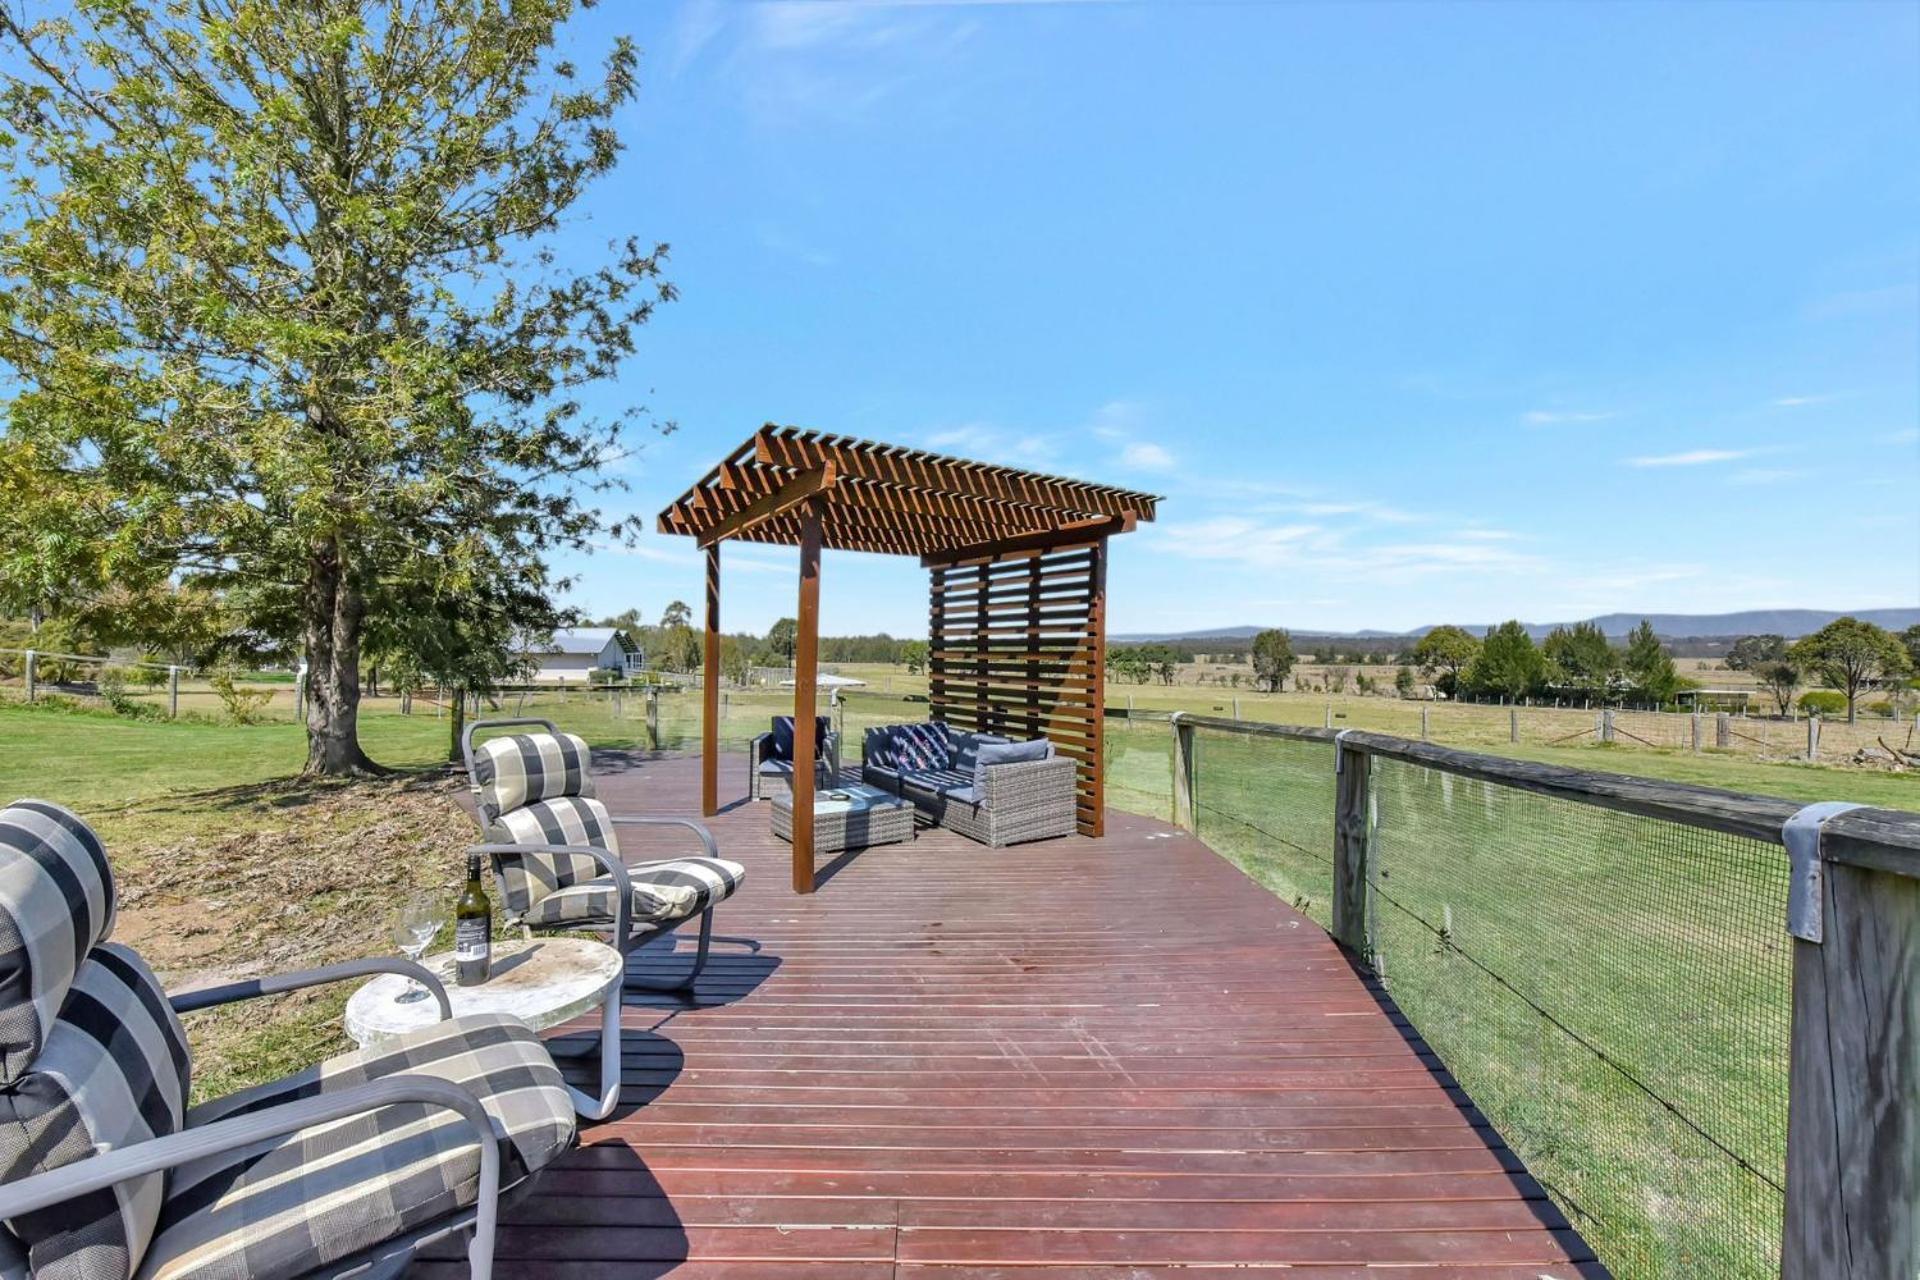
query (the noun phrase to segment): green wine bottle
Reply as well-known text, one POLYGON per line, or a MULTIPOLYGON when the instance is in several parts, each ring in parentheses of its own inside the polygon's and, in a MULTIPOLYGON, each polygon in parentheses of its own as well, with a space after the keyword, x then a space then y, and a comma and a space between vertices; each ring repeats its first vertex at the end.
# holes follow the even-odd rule
POLYGON ((455 954, 458 986, 475 986, 484 983, 489 975, 491 944, 491 907, 482 882, 482 855, 469 854, 466 884, 455 908, 455 954))

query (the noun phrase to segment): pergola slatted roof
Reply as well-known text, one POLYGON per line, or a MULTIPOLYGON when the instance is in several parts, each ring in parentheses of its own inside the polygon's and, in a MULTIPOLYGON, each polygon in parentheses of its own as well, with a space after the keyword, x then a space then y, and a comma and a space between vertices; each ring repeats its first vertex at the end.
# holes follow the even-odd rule
POLYGON ((1023 537, 1084 528, 1089 534, 1125 532, 1139 520, 1153 520, 1158 499, 1150 494, 837 435, 769 424, 740 446, 659 515, 659 532, 693 537, 704 546, 725 539, 798 546, 804 534, 797 508, 811 498, 819 497, 824 546, 832 549, 925 556, 955 553, 1023 537))
MULTIPOLYGON (((852 438, 768 424, 728 455, 658 516, 660 533, 693 537, 706 554, 706 604, 703 669, 702 806, 708 816, 718 812, 721 544, 732 540, 798 547, 800 553, 794 653, 795 721, 812 724, 817 710, 819 561, 824 548, 918 557, 929 574, 929 714, 957 729, 1048 740, 1074 762, 1073 825, 1090 836, 1104 831, 1103 738, 1107 539, 1155 516, 1158 498, 1150 494, 852 438)), ((816 886, 813 828, 815 734, 795 734, 791 764, 794 890, 809 894, 816 886)))

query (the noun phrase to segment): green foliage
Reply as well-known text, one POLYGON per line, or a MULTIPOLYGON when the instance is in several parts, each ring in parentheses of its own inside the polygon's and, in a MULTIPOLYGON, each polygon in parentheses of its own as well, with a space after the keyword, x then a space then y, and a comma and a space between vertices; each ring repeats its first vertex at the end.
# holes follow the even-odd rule
POLYGON ((95 683, 102 700, 115 715, 135 719, 162 719, 161 709, 129 694, 127 687, 127 669, 116 665, 109 665, 102 669, 95 683))
POLYGON ((1542 645, 1542 652, 1548 663, 1550 680, 1563 689, 1596 697, 1605 697, 1610 693, 1622 666, 1622 656, 1609 642, 1603 631, 1593 622, 1580 622, 1570 628, 1558 627, 1551 632, 1542 645))
POLYGON ((238 674, 233 668, 219 668, 209 674, 208 683, 221 701, 226 718, 231 724, 242 725, 258 723, 262 711, 274 695, 271 689, 250 689, 241 687, 238 682, 238 674))
POLYGON ((909 673, 918 674, 926 669, 929 659, 929 647, 926 641, 915 640, 904 643, 901 647, 901 660, 909 673))
POLYGON ((1797 664, 1782 658, 1757 661, 1750 669, 1775 699, 1779 713, 1785 715, 1792 703, 1793 694, 1803 680, 1803 673, 1797 664))
POLYGON ((309 768, 334 773, 366 768, 356 733, 360 647, 378 621, 427 668, 495 672, 504 659, 457 652, 553 625, 544 555, 627 535, 585 503, 626 421, 594 419, 586 386, 613 377, 654 307, 673 293, 659 277, 665 248, 625 240, 600 265, 570 271, 548 249, 563 217, 620 153, 612 119, 635 92, 636 51, 621 39, 589 82, 558 51, 575 0, 374 8, 352 1, 128 4, 101 0, 38 22, 0 11, 12 53, 0 71, 0 156, 12 178, 0 207, 0 383, 7 395, 0 445, 0 603, 58 613, 117 583, 143 591, 177 578, 219 593, 239 632, 305 651, 314 670, 309 768))
POLYGON ((675 600, 670 603, 663 612, 660 624, 661 629, 692 628, 693 616, 690 607, 683 601, 675 600))
POLYGON ((1805 714, 1829 717, 1848 712, 1848 702, 1844 694, 1831 690, 1811 690, 1801 695, 1798 701, 1799 708, 1805 714))
POLYGON ((1441 692, 1451 696, 1460 691, 1463 674, 1480 653, 1481 642, 1460 627, 1448 625, 1434 628, 1421 638, 1409 655, 1410 662, 1421 670, 1441 692))
POLYGON ((1269 692, 1277 692, 1281 690, 1296 661, 1290 633, 1282 629, 1268 629, 1261 632, 1254 638, 1251 655, 1254 677, 1257 683, 1269 692))
POLYGON ((797 621, 793 618, 781 618, 771 627, 766 638, 766 643, 769 650, 780 656, 783 664, 791 663, 797 642, 797 621))
POLYGON ((1396 672, 1394 679, 1395 690, 1401 698, 1411 698, 1416 690, 1416 677, 1413 667, 1406 665, 1401 665, 1396 672))
POLYGON ((1514 619, 1490 630, 1464 676, 1465 685, 1477 694, 1517 699, 1533 693, 1546 682, 1547 661, 1521 623, 1514 619))
POLYGON ((1724 659, 1725 665, 1731 670, 1752 672, 1758 670, 1764 663, 1784 661, 1788 647, 1784 638, 1776 633, 1742 636, 1732 645, 1724 659))
POLYGON ((1900 633, 1899 639, 1906 652, 1909 670, 1920 671, 1920 624, 1914 624, 1900 633))
POLYGON ((1664 704, 1672 699, 1681 686, 1674 664, 1654 630, 1650 621, 1643 619, 1630 635, 1624 659, 1624 667, 1637 695, 1655 704, 1664 704))
POLYGON ((1843 693, 1850 722, 1854 717, 1859 695, 1876 681, 1904 674, 1911 667, 1905 646, 1890 633, 1876 625, 1849 616, 1838 619, 1792 646, 1788 657, 1814 673, 1829 686, 1843 693))

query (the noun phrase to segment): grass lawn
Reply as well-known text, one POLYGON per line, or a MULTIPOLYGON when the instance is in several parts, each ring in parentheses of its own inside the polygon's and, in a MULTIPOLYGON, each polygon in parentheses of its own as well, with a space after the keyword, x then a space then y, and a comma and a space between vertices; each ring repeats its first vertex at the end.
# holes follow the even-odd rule
MULTIPOLYGON (((1376 776, 1380 900, 1374 935, 1391 994, 1621 1276, 1768 1275, 1776 1232, 1784 1112, 1786 988, 1783 854, 1764 845, 1713 837, 1383 762, 1376 776), (1529 1007, 1530 1000, 1606 1053, 1677 1110, 1660 1106, 1529 1007), (1745 1173, 1716 1144, 1759 1171, 1745 1173)), ((0 800, 33 794, 78 808, 108 839, 125 903, 119 936, 146 952, 173 986, 391 952, 385 915, 398 894, 422 888, 452 889, 471 830, 453 804, 461 782, 446 770, 449 722, 423 702, 410 717, 379 699, 366 707, 362 738, 372 756, 405 772, 390 781, 345 786, 299 782, 305 735, 290 719, 249 727, 139 720, 0 702, 0 800)), ((1200 836, 1266 886, 1324 924, 1331 887, 1333 780, 1327 747, 1202 731, 1199 747, 1200 836)), ((1783 796, 1920 809, 1920 777, 1625 744, 1488 744, 1528 759, 1783 796)), ((274 1075, 345 1047, 338 1028, 347 989, 279 998, 192 1019, 202 1097, 274 1075)), ((1109 721, 1108 801, 1116 807, 1170 817, 1170 729, 1162 720, 1109 721)), ((571 694, 509 699, 494 714, 547 715, 599 746, 647 745, 645 703, 571 694)), ((926 718, 924 683, 902 677, 850 695, 835 709, 853 761, 865 726, 926 718)), ((791 705, 790 690, 727 694, 720 739, 735 749, 791 705)), ((690 749, 699 742, 699 695, 677 692, 659 697, 659 746, 690 749)), ((1216 710, 1203 692, 1189 709, 1216 710)))

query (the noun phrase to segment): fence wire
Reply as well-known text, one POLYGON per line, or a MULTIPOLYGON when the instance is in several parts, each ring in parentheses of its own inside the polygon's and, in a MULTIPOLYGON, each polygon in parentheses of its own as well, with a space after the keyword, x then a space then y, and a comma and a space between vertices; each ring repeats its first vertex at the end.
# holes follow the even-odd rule
MULTIPOLYGON (((1785 933, 1786 857, 1778 846, 1542 796, 1414 765, 1376 758, 1372 776, 1374 824, 1369 857, 1374 963, 1403 1011, 1621 1280, 1714 1276, 1757 1280, 1778 1275, 1784 1169, 1791 954, 1785 933)), ((1332 804, 1324 784, 1309 789, 1316 803, 1332 804)))
POLYGON ((1276 894, 1325 927, 1331 924, 1334 835, 1334 751, 1329 743, 1252 737, 1198 728, 1194 732, 1194 802, 1198 836, 1276 894))

